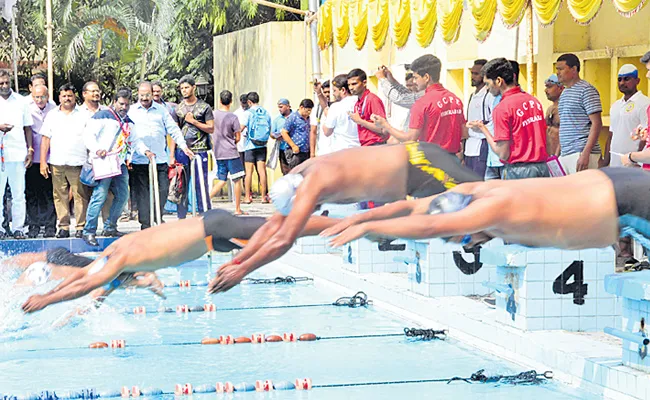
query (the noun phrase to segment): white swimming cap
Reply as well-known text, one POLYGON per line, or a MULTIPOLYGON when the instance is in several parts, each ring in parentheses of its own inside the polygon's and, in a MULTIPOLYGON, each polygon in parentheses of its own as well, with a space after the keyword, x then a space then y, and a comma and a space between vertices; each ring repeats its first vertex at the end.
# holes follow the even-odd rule
POLYGON ((51 274, 51 267, 45 262, 40 261, 32 264, 29 267, 25 272, 27 277, 35 286, 44 284, 48 281, 51 274))
POLYGON ((269 195, 277 211, 281 213, 282 215, 287 216, 292 209, 297 189, 304 179, 303 175, 294 173, 286 175, 274 183, 269 193, 269 195))

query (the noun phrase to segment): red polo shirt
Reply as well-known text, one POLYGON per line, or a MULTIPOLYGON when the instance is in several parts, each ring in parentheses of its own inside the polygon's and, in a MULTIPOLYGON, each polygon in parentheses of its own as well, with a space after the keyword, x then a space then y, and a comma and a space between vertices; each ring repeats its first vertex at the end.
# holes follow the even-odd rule
POLYGON ((463 111, 463 103, 457 96, 445 88, 440 84, 435 84, 427 87, 425 95, 416 101, 411 109, 409 128, 421 130, 419 141, 433 143, 437 144, 442 148, 451 153, 456 153, 460 151, 461 145, 462 130, 466 122, 463 111))
POLYGON ((523 91, 518 86, 505 92, 500 103, 494 108, 492 116, 494 127, 494 141, 510 141, 510 159, 501 161, 508 164, 541 162, 546 161, 548 156, 546 150, 546 132, 547 126, 545 120, 544 110, 540 102, 533 96, 523 91))
MULTIPOLYGON (((650 164, 643 164, 643 169, 646 170, 650 171, 650 164)), ((646 144, 645 147, 646 149, 650 147, 650 140, 646 140, 646 144)), ((650 117, 650 105, 647 109, 647 113, 649 119, 650 117)), ((650 119, 649 120, 650 122, 650 119)))
MULTIPOLYGON (((365 91, 355 104, 355 113, 359 114, 363 120, 373 123, 370 118, 373 113, 386 119, 386 115, 384 105, 380 98, 366 89, 365 91)), ((367 146, 379 143, 385 143, 386 140, 376 133, 362 126, 358 125, 358 135, 361 146, 367 146)))

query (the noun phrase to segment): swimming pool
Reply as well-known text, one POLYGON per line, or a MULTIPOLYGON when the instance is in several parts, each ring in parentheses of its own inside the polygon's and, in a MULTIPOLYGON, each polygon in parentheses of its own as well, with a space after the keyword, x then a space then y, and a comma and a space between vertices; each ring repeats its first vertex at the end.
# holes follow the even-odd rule
MULTIPOLYGON (((123 387, 157 388, 173 394, 176 384, 191 383, 195 388, 220 382, 253 383, 258 380, 293 381, 298 378, 311 378, 314 386, 394 381, 411 381, 471 376, 477 370, 485 368, 488 375, 505 375, 523 372, 526 368, 500 359, 450 339, 426 341, 408 339, 402 335, 403 329, 415 324, 374 306, 358 308, 326 306, 285 308, 279 307, 330 303, 345 294, 311 281, 277 285, 241 285, 223 295, 207 296, 204 287, 166 288, 167 300, 159 300, 147 291, 118 291, 107 299, 105 306, 62 328, 52 329, 50 325, 75 306, 69 303, 57 305, 33 316, 22 316, 19 305, 35 289, 18 291, 11 289, 2 281, 1 291, 12 296, 1 301, 0 315, 6 323, 0 329, 0 395, 19 395, 44 391, 76 391, 93 388, 97 392, 118 391, 123 387), (330 337, 393 334, 397 336, 320 340, 312 342, 218 345, 195 344, 205 337, 217 337, 221 335, 248 336, 257 333, 281 335, 286 332, 300 334, 309 332, 321 337, 330 337), (220 310, 213 313, 151 313, 136 315, 129 312, 136 306, 144 306, 149 310, 180 305, 196 306, 214 302, 220 310), (89 343, 122 339, 127 343, 124 349, 88 349, 89 343), (279 308, 223 310, 259 306, 279 308)), ((276 391, 271 393, 193 394, 196 399, 227 398, 329 399, 467 399, 471 398, 492 399, 505 398, 572 399, 598 398, 550 380, 538 385, 472 384, 457 381, 453 382, 394 384, 367 386, 316 388, 309 391, 276 391)), ((163 282, 206 281, 213 273, 204 260, 179 268, 169 268, 159 273, 163 282)), ((259 271, 256 277, 285 276, 282 265, 277 263, 259 271)), ((153 397, 171 399, 174 394, 153 397)))

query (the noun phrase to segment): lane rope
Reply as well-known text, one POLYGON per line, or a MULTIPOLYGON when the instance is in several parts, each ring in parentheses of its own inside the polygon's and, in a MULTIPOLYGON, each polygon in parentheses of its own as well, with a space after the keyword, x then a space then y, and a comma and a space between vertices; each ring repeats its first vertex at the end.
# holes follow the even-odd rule
MULTIPOLYGON (((287 277, 263 278, 244 278, 241 283, 242 284, 291 284, 302 282, 313 281, 313 278, 307 277, 301 277, 285 276, 287 277)), ((202 287, 207 287, 210 283, 207 281, 192 282, 191 280, 180 280, 182 281, 164 283, 164 288, 179 288, 202 287)))

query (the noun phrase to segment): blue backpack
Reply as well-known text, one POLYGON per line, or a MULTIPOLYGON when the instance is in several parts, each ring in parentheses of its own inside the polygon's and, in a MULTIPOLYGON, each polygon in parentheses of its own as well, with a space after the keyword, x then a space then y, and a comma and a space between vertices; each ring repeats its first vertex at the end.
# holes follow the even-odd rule
POLYGON ((270 136, 271 129, 270 116, 264 108, 260 107, 256 107, 255 109, 249 110, 251 113, 251 117, 248 129, 248 137, 253 144, 257 146, 266 146, 270 136))

